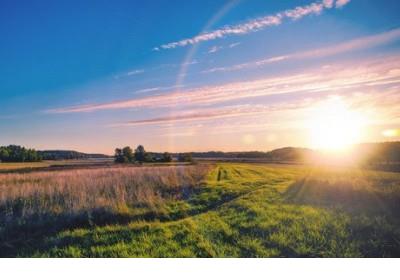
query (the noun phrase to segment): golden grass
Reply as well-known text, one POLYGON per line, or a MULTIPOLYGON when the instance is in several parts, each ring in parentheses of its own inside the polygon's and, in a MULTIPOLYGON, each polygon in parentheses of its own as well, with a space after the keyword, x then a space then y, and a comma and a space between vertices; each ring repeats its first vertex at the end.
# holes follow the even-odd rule
POLYGON ((0 219, 10 219, 23 217, 59 214, 68 215, 99 209, 118 211, 124 208, 134 207, 142 204, 153 205, 160 203, 165 199, 175 198, 182 188, 194 188, 208 171, 208 167, 204 165, 192 166, 136 167, 122 167, 70 170, 47 172, 0 174, 0 219))
POLYGON ((32 162, 14 163, 0 163, 0 170, 13 170, 29 168, 35 168, 48 167, 52 164, 49 162, 44 161, 42 162, 32 162))

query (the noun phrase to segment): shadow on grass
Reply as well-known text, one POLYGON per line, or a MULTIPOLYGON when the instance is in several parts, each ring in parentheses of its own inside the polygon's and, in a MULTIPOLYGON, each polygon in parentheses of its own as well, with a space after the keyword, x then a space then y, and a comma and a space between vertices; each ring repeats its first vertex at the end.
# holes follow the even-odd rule
POLYGON ((388 215, 392 218, 400 220, 400 189, 398 193, 390 192, 386 192, 382 189, 356 185, 351 182, 343 180, 332 181, 323 179, 304 178, 292 184, 287 190, 284 195, 286 201, 292 203, 309 205, 329 208, 340 209, 352 213, 377 214, 383 214, 388 215))
POLYGON ((349 217, 350 221, 348 225, 348 229, 351 239, 358 243, 362 255, 366 257, 400 257, 400 197, 398 192, 387 192, 379 187, 358 186, 349 182, 342 180, 333 181, 325 179, 304 178, 292 184, 287 190, 284 195, 285 201, 292 204, 307 205, 324 208, 337 213, 342 213, 349 217))

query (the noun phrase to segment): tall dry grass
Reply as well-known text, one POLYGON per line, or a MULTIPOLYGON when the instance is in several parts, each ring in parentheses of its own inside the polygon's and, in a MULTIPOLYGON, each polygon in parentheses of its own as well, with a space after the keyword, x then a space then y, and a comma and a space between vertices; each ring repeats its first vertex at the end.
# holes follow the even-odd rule
POLYGON ((110 213, 120 213, 136 207, 156 207, 168 200, 178 199, 185 195, 198 186, 209 170, 207 165, 190 166, 140 167, 121 167, 97 169, 87 169, 19 174, 0 174, 0 225, 5 225, 10 222, 20 221, 25 222, 30 222, 56 216, 73 217, 101 210, 110 213))

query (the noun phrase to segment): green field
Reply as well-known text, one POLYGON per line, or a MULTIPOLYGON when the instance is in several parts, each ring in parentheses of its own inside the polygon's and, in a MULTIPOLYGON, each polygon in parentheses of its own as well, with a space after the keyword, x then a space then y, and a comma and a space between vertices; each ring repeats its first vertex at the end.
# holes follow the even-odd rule
POLYGON ((21 230, 16 233, 4 226, 1 237, 3 255, 12 256, 57 257, 400 257, 400 174, 350 169, 276 165, 226 163, 213 165, 205 177, 190 192, 154 203, 140 205, 130 205, 119 208, 119 214, 127 212, 128 219, 111 218, 101 223, 94 218, 87 223, 76 224, 51 230, 34 227, 27 231, 21 230), (144 215, 137 215, 139 207, 144 215))

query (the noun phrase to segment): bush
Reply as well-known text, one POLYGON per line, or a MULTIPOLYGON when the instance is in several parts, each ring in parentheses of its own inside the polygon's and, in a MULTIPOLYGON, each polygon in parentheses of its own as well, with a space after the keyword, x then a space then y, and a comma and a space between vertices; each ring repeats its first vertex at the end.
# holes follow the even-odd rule
POLYGON ((164 152, 166 153, 163 153, 161 160, 163 162, 170 162, 172 161, 172 157, 168 152, 164 152))
POLYGON ((193 158, 191 153, 182 153, 184 154, 179 154, 178 157, 178 161, 183 162, 193 162, 193 158))

